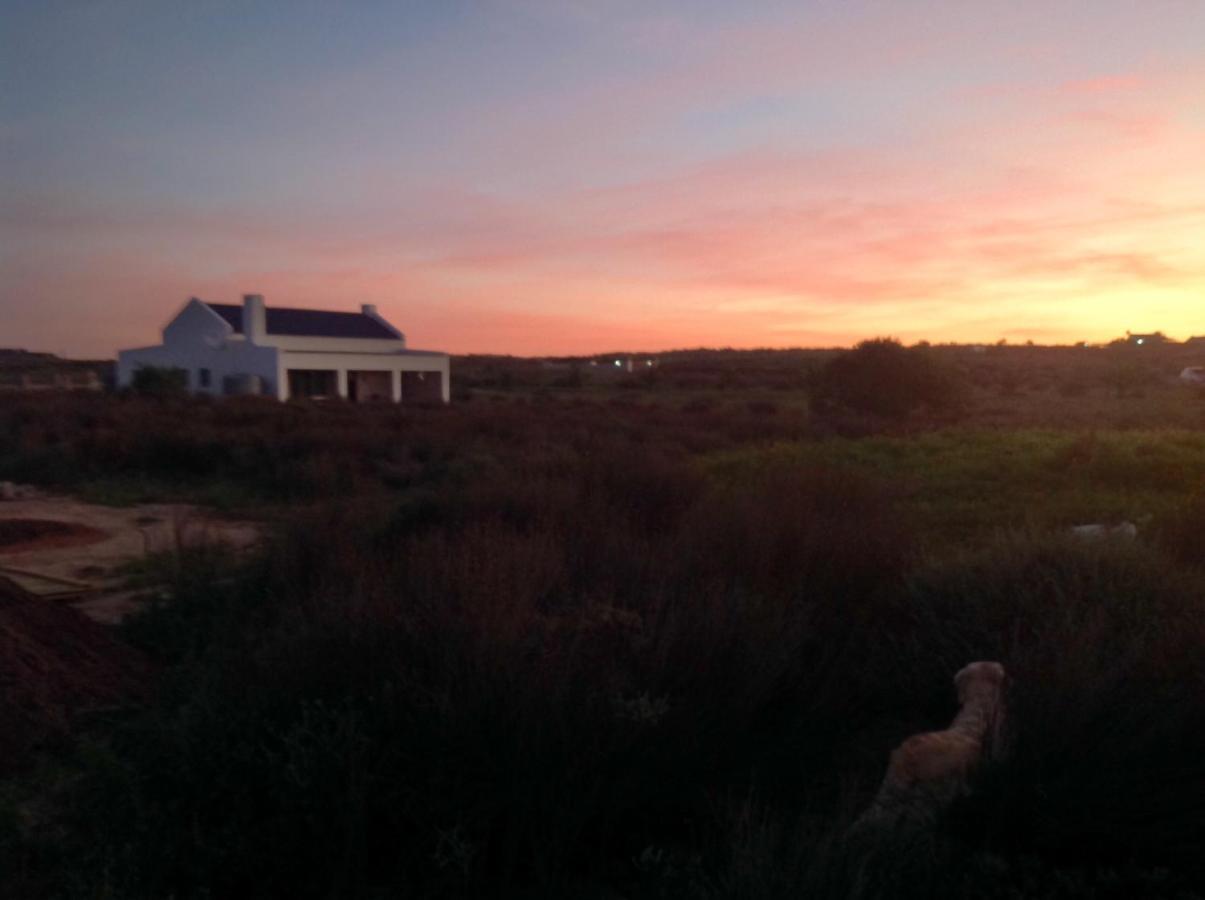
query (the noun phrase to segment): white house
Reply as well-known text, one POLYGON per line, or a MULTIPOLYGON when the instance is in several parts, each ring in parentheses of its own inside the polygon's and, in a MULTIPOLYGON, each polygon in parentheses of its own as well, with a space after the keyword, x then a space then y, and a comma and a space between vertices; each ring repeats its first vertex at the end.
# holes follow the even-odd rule
POLYGON ((449 356, 445 353, 407 349, 404 335, 381 316, 373 305, 362 305, 360 313, 266 307, 262 295, 245 295, 242 305, 209 303, 193 297, 164 328, 162 345, 121 351, 118 355, 117 386, 129 386, 137 369, 147 366, 185 370, 192 392, 213 394, 260 393, 283 400, 293 397, 342 397, 358 402, 375 401, 450 400, 449 356))

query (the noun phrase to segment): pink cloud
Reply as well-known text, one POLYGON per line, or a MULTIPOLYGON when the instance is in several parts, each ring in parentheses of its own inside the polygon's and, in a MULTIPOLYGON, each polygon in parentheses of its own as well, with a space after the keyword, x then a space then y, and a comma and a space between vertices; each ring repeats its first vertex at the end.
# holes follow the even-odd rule
MULTIPOLYGON (((460 351, 587 352, 623 346, 648 348, 706 344, 846 343, 873 334, 991 340, 1025 317, 1027 333, 1106 338, 1132 325, 1092 301, 1105 294, 1157 295, 1188 314, 1205 288, 1205 252, 1192 237, 1205 231, 1205 187, 1200 178, 1205 131, 1181 101, 1205 82, 1197 70, 1183 70, 1173 79, 1119 75, 1068 82, 1043 94, 995 99, 901 147, 762 149, 611 176, 606 187, 587 177, 541 191, 489 189, 468 179, 412 189, 388 173, 365 171, 351 196, 309 211, 117 201, 98 196, 9 195, 0 211, 0 229, 14 263, 5 262, 5 340, 93 355, 153 340, 164 318, 191 293, 232 302, 245 290, 262 291, 272 303, 318 307, 376 302, 420 344, 460 351), (1003 297, 1014 312, 996 319, 981 314, 1003 297)), ((804 78, 814 63, 790 58, 791 37, 738 36, 732 50, 698 37, 698 56, 681 62, 625 104, 626 79, 603 85, 578 116, 569 107, 582 96, 570 91, 551 99, 555 115, 532 115, 549 130, 522 134, 523 114, 503 115, 516 153, 547 140, 547 154, 566 153, 634 117, 651 122, 662 110, 706 98, 716 84, 733 93, 804 78), (737 74, 718 76, 698 60, 730 62, 737 74)), ((647 41, 668 39, 654 28, 647 41)))
POLYGON ((1071 95, 1103 95, 1129 94, 1151 87, 1150 80, 1135 73, 1103 75, 1064 82, 1057 87, 1057 91, 1071 95))

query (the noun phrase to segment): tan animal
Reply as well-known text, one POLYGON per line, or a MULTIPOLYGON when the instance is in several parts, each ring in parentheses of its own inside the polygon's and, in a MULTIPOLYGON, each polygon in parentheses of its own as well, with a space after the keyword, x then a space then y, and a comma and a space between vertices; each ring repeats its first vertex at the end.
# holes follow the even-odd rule
POLYGON ((954 681, 961 708, 947 730, 919 734, 909 737, 892 753, 885 778, 875 800, 854 826, 911 824, 931 827, 952 801, 970 792, 970 780, 980 763, 999 758, 1003 753, 1005 669, 998 662, 972 662, 956 674, 954 681))

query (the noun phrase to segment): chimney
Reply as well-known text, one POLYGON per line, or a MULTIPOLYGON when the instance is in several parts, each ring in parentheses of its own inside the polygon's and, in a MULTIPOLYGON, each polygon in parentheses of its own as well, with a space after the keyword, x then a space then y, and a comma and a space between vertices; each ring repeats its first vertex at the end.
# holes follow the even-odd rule
POLYGON ((263 295, 257 294, 245 294, 243 298, 243 331, 246 341, 251 344, 258 344, 266 335, 266 315, 263 295))
POLYGON ((397 340, 401 341, 404 347, 405 338, 404 334, 397 329, 380 315, 375 304, 361 304, 361 311, 362 315, 372 318, 395 336, 397 340))

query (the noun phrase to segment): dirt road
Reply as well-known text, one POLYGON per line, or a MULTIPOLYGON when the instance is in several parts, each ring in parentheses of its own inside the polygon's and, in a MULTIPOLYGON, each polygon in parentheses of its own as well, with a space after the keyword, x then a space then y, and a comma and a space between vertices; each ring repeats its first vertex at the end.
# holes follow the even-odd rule
POLYGON ((136 607, 145 591, 129 591, 121 570, 128 563, 151 554, 204 543, 224 543, 240 551, 249 548, 257 541, 261 530, 252 523, 223 520, 200 508, 179 504, 150 504, 120 508, 88 504, 67 496, 31 495, 0 503, 0 566, 0 573, 28 592, 49 595, 79 593, 72 605, 97 621, 114 622, 136 607))

